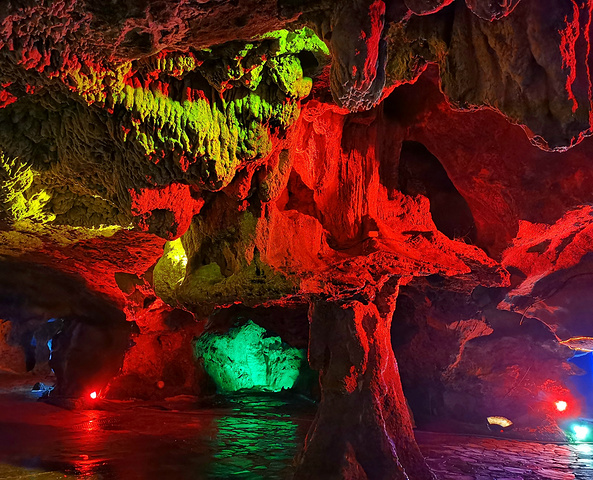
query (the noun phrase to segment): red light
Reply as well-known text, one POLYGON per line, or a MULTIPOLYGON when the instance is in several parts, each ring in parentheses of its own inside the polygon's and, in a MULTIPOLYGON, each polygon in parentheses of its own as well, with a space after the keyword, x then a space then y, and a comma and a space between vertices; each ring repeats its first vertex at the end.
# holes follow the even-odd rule
POLYGON ((90 393, 90 398, 92 399, 96 399, 97 397, 97 393, 98 392, 94 391, 90 393))
POLYGON ((555 402, 555 405, 558 411, 560 412, 564 412, 567 408, 567 402, 562 400, 560 401, 555 402))

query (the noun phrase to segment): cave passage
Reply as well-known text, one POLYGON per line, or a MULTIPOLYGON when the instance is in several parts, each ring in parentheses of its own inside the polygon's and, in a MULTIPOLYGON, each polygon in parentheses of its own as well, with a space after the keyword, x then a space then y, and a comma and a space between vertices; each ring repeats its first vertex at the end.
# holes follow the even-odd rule
POLYGON ((242 326, 233 328, 227 334, 206 333, 195 342, 196 357, 203 359, 205 370, 214 381, 220 393, 230 393, 244 390, 276 392, 292 389, 297 383, 301 374, 306 368, 306 352, 288 345, 278 337, 267 334, 266 330, 250 320, 242 326))
POLYGON ((404 141, 401 149, 399 169, 399 176, 400 190, 404 193, 410 195, 425 195, 430 201, 430 212, 437 229, 452 239, 460 239, 473 244, 476 240, 476 227, 472 214, 466 201, 453 184, 443 166, 435 156, 431 154, 425 146, 418 142, 410 141, 404 141))

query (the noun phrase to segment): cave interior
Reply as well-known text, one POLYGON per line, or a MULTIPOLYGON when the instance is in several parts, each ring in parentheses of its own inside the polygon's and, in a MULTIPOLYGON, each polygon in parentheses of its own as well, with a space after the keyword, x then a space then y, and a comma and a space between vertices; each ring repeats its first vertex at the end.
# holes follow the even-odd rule
POLYGON ((93 0, 0 0, 0 478, 418 480, 581 479, 593 468, 593 209, 593 102, 592 3, 584 0, 93 0))

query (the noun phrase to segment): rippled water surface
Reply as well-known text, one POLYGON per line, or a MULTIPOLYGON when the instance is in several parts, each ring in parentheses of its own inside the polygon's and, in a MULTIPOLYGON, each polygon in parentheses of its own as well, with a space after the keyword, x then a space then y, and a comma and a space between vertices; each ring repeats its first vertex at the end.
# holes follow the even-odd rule
MULTIPOLYGON (((49 480, 80 478, 97 480, 120 479, 125 480, 290 479, 294 470, 293 457, 301 446, 314 414, 315 406, 301 398, 278 395, 264 396, 242 395, 200 404, 190 397, 161 402, 132 403, 95 401, 75 410, 68 410, 35 400, 26 388, 0 388, 0 480, 49 480)), ((416 437, 428 463, 442 480, 591 480, 593 476, 593 444, 548 444, 507 439, 438 433, 416 432, 416 437)))
POLYGON ((314 414, 314 405, 303 399, 285 396, 240 396, 219 400, 209 405, 198 405, 190 398, 178 398, 168 402, 152 403, 131 403, 98 401, 94 404, 97 409, 67 410, 12 394, 0 395, 0 478, 63 478, 67 476, 102 479, 282 479, 291 477, 293 458, 302 443, 314 414))

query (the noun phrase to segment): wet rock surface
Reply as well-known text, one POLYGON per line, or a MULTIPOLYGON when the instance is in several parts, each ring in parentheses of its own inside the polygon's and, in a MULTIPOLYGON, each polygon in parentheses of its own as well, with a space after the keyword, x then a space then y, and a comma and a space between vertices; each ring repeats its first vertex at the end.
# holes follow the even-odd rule
POLYGON ((491 438, 486 438, 417 432, 417 440, 431 467, 441 480, 589 480, 593 474, 593 450, 589 444, 574 445, 538 443, 491 438))

